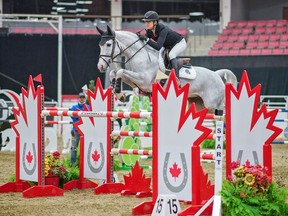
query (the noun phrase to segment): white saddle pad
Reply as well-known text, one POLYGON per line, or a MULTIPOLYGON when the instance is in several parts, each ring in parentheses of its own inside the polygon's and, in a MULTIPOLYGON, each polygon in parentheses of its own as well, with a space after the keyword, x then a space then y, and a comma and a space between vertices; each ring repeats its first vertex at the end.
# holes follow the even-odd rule
POLYGON ((188 67, 190 68, 184 67, 182 67, 179 71, 179 76, 180 78, 191 79, 195 79, 196 77, 196 72, 193 66, 188 67))
POLYGON ((164 73, 162 71, 158 70, 157 72, 156 79, 154 80, 168 79, 168 76, 164 73))

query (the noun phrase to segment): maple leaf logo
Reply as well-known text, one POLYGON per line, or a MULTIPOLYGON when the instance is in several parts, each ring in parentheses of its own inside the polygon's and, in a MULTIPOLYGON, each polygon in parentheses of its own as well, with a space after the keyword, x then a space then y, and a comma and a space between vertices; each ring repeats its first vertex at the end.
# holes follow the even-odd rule
POLYGON ((155 152, 153 149, 153 158, 156 154, 158 158, 158 167, 156 177, 155 176, 158 186, 155 191, 153 188, 153 196, 159 194, 177 194, 177 199, 191 201, 192 199, 192 176, 197 174, 192 173, 192 159, 193 149, 199 149, 201 143, 212 131, 211 129, 204 126, 203 123, 208 110, 207 108, 198 111, 194 103, 187 109, 188 104, 189 84, 185 85, 179 90, 175 73, 173 71, 170 75, 166 88, 164 90, 157 82, 153 86, 153 92, 156 92, 152 99, 152 104, 158 104, 158 106, 153 107, 153 115, 157 116, 156 127, 153 120, 153 133, 159 134, 157 142, 153 143, 153 147, 156 146, 155 152), (173 123, 167 126, 167 119, 173 123))
POLYGON ((27 155, 26 154, 26 159, 29 164, 30 165, 33 159, 33 156, 30 151, 29 151, 27 155))
POLYGON ((143 172, 143 168, 140 167, 138 161, 136 161, 135 165, 132 169, 132 173, 129 173, 129 176, 124 175, 125 189, 126 190, 130 191, 132 194, 136 194, 138 192, 146 192, 146 193, 151 191, 150 187, 151 179, 152 178, 146 178, 145 174, 143 172))
POLYGON ((228 84, 226 91, 227 93, 226 103, 227 102, 226 119, 227 134, 226 135, 227 148, 226 169, 227 169, 226 174, 228 177, 232 172, 230 164, 233 161, 238 161, 242 164, 249 160, 252 165, 259 164, 267 166, 270 171, 272 169, 272 165, 270 161, 267 157, 270 153, 264 153, 264 147, 271 145, 271 142, 281 133, 281 129, 273 125, 278 111, 276 110, 268 111, 265 104, 259 108, 260 95, 261 89, 261 83, 252 89, 251 88, 248 76, 246 71, 244 71, 241 80, 238 91, 228 84), (245 118, 240 114, 245 113, 245 118))
POLYGON ((169 168, 169 172, 171 173, 172 177, 174 177, 174 180, 175 182, 177 177, 178 179, 180 172, 181 174, 181 168, 178 168, 178 164, 177 166, 176 162, 174 162, 173 166, 169 168))
MULTIPOLYGON (((111 147, 109 143, 110 141, 107 136, 103 135, 107 133, 107 128, 110 128, 111 123, 109 119, 105 118, 89 117, 79 117, 79 121, 76 123, 74 125, 82 136, 84 143, 90 143, 84 149, 84 178, 95 178, 110 181, 110 174, 108 174, 107 170, 110 165, 108 166, 109 160, 106 159, 111 157, 109 153, 108 157, 106 151, 110 152, 111 147), (107 163, 107 166, 104 165, 107 163)), ((90 109, 89 111, 98 112, 105 110, 112 110, 110 101, 112 100, 111 93, 112 89, 110 88, 104 90, 101 83, 101 80, 98 78, 96 83, 94 92, 88 89, 87 93, 90 109)), ((88 111, 88 107, 84 106, 84 111, 88 111)))
POLYGON ((92 157, 95 163, 96 164, 100 158, 100 153, 99 155, 96 149, 92 155, 92 157))
POLYGON ((44 90, 44 86, 39 86, 35 90, 33 79, 30 75, 29 78, 27 90, 23 88, 21 90, 22 95, 17 104, 17 109, 15 106, 13 109, 15 120, 11 125, 11 126, 16 134, 18 136, 22 135, 19 141, 19 158, 21 159, 19 167, 19 175, 21 180, 34 181, 38 181, 39 174, 38 165, 38 156, 39 148, 37 144, 39 137, 40 130, 38 122, 39 114, 42 105, 38 103, 38 100, 44 90), (27 166, 31 166, 33 164, 32 168, 27 169, 27 166))

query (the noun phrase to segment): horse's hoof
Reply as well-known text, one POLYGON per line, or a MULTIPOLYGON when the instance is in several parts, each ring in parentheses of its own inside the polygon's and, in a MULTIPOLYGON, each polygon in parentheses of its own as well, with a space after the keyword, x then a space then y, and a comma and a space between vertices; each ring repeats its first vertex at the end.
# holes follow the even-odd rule
POLYGON ((126 95, 124 93, 119 99, 121 102, 125 102, 126 100, 126 95))
POLYGON ((122 94, 117 93, 116 96, 119 101, 124 102, 126 101, 126 95, 124 93, 120 93, 122 94))

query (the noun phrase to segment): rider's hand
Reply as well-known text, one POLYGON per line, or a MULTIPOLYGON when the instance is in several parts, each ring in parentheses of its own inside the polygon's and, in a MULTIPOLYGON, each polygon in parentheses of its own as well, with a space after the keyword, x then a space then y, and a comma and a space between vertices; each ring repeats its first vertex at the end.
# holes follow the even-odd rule
POLYGON ((143 41, 147 41, 148 39, 149 38, 145 35, 139 35, 139 39, 143 41))

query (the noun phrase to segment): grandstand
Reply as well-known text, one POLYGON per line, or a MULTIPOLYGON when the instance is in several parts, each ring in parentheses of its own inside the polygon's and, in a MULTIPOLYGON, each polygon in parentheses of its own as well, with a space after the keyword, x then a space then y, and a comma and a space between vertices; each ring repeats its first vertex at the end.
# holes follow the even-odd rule
POLYGON ((254 55, 288 55, 288 30, 287 26, 288 22, 287 20, 259 20, 257 21, 251 21, 229 22, 227 27, 223 31, 221 35, 219 35, 216 41, 209 52, 209 56, 221 56, 254 55))

